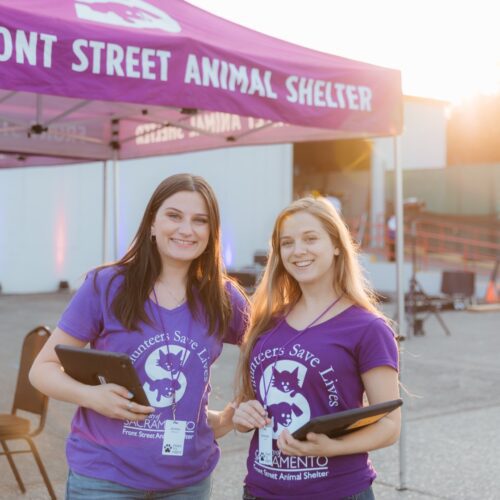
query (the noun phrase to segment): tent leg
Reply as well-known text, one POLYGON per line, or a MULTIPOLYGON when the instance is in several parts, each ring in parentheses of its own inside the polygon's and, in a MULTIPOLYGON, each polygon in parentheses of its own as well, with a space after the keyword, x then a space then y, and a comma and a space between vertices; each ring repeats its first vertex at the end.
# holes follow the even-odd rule
POLYGON ((107 261, 109 249, 108 246, 108 233, 109 229, 108 218, 108 211, 107 207, 108 203, 108 198, 107 194, 108 188, 108 168, 107 161, 103 161, 103 177, 102 181, 103 191, 102 200, 103 198, 102 217, 103 221, 102 228, 102 262, 104 265, 107 261))
MULTIPOLYGON (((394 194, 395 204, 396 226, 398 229, 396 232, 396 260, 397 320, 400 339, 404 340, 406 336, 404 293, 404 277, 403 273, 404 263, 404 232, 403 191, 402 172, 399 137, 393 137, 394 165, 394 194)), ((398 490, 406 490, 406 410, 403 405, 402 410, 401 430, 399 442, 399 485, 398 490)), ((400 382, 403 376, 404 361, 402 352, 400 352, 400 382)))
POLYGON ((114 149, 113 152, 113 227, 113 260, 118 260, 119 250, 118 245, 119 213, 119 181, 118 158, 118 150, 114 149))

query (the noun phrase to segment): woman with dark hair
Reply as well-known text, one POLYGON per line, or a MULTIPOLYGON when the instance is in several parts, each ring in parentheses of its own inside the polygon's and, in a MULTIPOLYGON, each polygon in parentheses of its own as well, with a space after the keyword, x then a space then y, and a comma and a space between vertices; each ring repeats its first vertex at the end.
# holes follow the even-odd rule
POLYGON ((295 439, 291 434, 312 418, 363 406, 363 393, 371 405, 398 398, 398 350, 392 330, 376 305, 373 293, 364 279, 357 258, 356 249, 348 230, 335 208, 323 198, 303 198, 292 203, 278 215, 272 236, 270 253, 263 277, 254 295, 250 324, 243 344, 240 371, 239 405, 233 418, 236 429, 242 432, 255 430, 248 456, 244 495, 246 500, 283 499, 333 500, 340 499, 373 500, 371 484, 376 476, 366 452, 395 443, 399 435, 400 411, 396 410, 372 425, 336 439, 310 432, 305 442, 295 439))
POLYGON ((219 209, 212 189, 203 178, 187 174, 178 174, 165 179, 152 195, 130 249, 118 262, 91 271, 63 314, 56 329, 35 361, 30 373, 30 379, 35 387, 51 397, 78 405, 67 444, 68 469, 67 498, 141 498, 197 500, 210 498, 211 473, 218 461, 220 453, 215 439, 232 429, 232 405, 221 412, 208 411, 210 366, 221 353, 223 342, 239 344, 246 325, 247 301, 243 293, 225 274, 221 258, 219 209), (113 384, 90 386, 76 381, 62 371, 54 347, 58 344, 82 347, 88 343, 95 349, 127 353, 134 364, 150 404, 143 406, 131 401, 132 395, 123 387, 113 384), (173 432, 177 434, 175 451, 167 445, 173 432))

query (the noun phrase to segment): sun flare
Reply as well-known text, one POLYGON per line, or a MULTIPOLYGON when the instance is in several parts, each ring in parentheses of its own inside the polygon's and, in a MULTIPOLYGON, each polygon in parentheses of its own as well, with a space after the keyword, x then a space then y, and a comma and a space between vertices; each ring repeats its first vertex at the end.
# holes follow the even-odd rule
POLYGON ((496 0, 438 0, 376 0, 356 0, 346 1, 334 0, 284 1, 254 0, 250 8, 244 3, 227 0, 188 0, 199 7, 255 30, 307 47, 345 57, 401 70, 404 94, 435 98, 457 103, 479 94, 500 93, 500 59, 498 29, 500 14, 500 3, 496 0))

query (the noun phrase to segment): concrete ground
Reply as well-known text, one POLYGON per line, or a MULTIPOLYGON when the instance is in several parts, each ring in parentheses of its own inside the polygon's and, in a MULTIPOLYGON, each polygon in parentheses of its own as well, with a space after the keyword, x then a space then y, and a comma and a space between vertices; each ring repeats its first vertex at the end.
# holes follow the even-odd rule
MULTIPOLYGON (((463 499, 500 499, 500 312, 481 313, 450 311, 441 313, 452 335, 447 337, 433 315, 424 322, 425 336, 410 338, 402 343, 402 380, 404 404, 404 429, 401 444, 370 454, 379 475, 374 487, 377 498, 386 500, 463 499), (397 491, 402 479, 405 491, 397 491)), ((0 337, 2 348, 0 352, 0 412, 9 412, 12 402, 21 344, 24 334, 39 323, 54 327, 70 296, 66 293, 32 295, 0 295, 0 337)), ((63 498, 67 471, 64 452, 65 441, 74 407, 51 399, 46 428, 35 440, 59 499, 63 498)), ((245 463, 248 437, 231 434, 221 440, 222 459, 215 473, 213 500, 235 500, 241 498, 241 486, 245 473, 245 463)), ((4 500, 49 498, 31 455, 19 455, 15 459, 28 491, 22 496, 4 457, 0 457, 0 498, 4 500)), ((222 408, 232 395, 232 380, 238 352, 233 346, 226 346, 224 353, 213 368, 212 376, 213 391, 210 407, 222 408)))

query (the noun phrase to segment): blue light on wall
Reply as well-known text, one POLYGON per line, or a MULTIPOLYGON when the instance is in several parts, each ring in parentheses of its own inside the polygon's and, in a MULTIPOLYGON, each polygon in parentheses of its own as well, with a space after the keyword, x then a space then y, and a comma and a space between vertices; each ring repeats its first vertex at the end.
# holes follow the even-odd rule
POLYGON ((233 260, 233 256, 231 246, 227 245, 225 248, 223 256, 224 263, 226 268, 229 268, 231 265, 233 260))
POLYGON ((234 246, 233 244, 231 232, 223 228, 222 233, 222 242, 223 254, 222 252, 224 264, 226 268, 230 268, 233 262, 233 250, 234 246))

